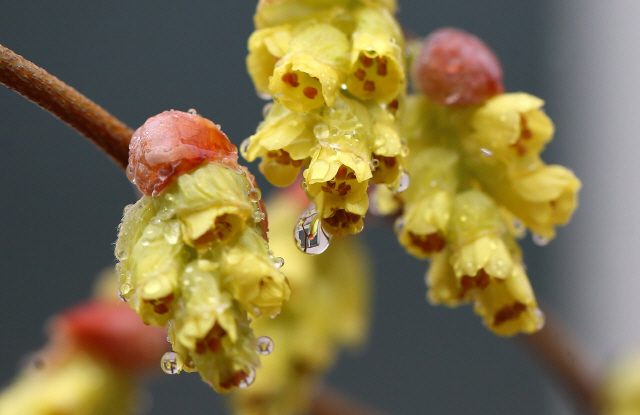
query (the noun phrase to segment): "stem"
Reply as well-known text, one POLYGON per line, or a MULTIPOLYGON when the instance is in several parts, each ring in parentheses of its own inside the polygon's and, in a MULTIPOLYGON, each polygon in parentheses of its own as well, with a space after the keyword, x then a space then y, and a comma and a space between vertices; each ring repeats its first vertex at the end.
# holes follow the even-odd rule
POLYGON ((128 145, 133 132, 130 128, 89 99, 51 74, 0 44, 0 82, 59 118, 94 144, 110 157, 122 168, 126 168, 128 160, 128 145))
POLYGON ((381 413, 366 406, 325 385, 321 387, 317 394, 314 398, 311 403, 310 415, 382 415, 381 413))
POLYGON ((598 389, 598 383, 594 374, 587 370, 585 353, 571 337, 567 335, 567 331, 558 323, 547 317, 545 327, 540 331, 532 335, 518 337, 547 368, 558 381, 564 385, 572 397, 576 407, 590 415, 599 414, 598 389))

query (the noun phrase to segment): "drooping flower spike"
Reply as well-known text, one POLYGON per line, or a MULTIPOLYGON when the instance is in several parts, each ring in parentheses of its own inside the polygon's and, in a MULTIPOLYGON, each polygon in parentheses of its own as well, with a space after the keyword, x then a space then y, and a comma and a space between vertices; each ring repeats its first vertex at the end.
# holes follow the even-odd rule
POLYGON ((227 392, 250 383, 259 364, 256 339, 249 324, 250 319, 261 315, 276 316, 290 293, 287 279, 278 271, 279 263, 268 249, 266 212, 253 176, 237 164, 237 150, 215 124, 194 113, 168 111, 149 119, 134 135, 131 142, 128 172, 130 178, 145 195, 134 205, 126 208, 116 247, 121 296, 129 302, 146 324, 161 325, 168 324, 169 336, 174 351, 166 356, 162 367, 168 372, 195 371, 218 392, 227 392))
MULTIPOLYGON (((291 285, 293 293, 291 300, 284 305, 281 315, 276 319, 257 319, 253 327, 257 335, 266 334, 275 342, 275 352, 264 357, 255 382, 250 388, 240 390, 231 395, 234 412, 238 415, 291 415, 308 413, 309 404, 324 373, 328 371, 335 362, 339 348, 359 346, 366 336, 369 322, 370 284, 371 280, 370 265, 364 246, 358 236, 347 236, 337 239, 322 256, 312 256, 301 253, 292 244, 290 232, 290 219, 306 207, 308 200, 301 188, 297 186, 291 189, 282 190, 266 204, 271 212, 270 222, 273 229, 270 234, 270 246, 286 258, 287 266, 283 269, 291 285)), ((265 355, 274 346, 267 341, 262 343, 265 355)))
POLYGON ((133 415, 141 412, 143 398, 137 378, 153 370, 159 372, 157 361, 168 348, 164 329, 144 325, 133 310, 117 298, 115 273, 111 270, 103 279, 110 288, 108 297, 99 297, 84 302, 63 312, 52 320, 48 327, 49 343, 44 349, 31 357, 15 381, 0 393, 0 412, 4 415, 49 415, 54 414, 77 415, 133 415))
POLYGON ((561 166, 547 166, 540 158, 540 153, 553 134, 553 123, 542 110, 543 101, 525 93, 503 93, 502 70, 493 52, 476 37, 458 30, 449 28, 436 31, 425 40, 414 67, 415 82, 422 93, 408 97, 402 127, 403 136, 407 137, 411 152, 407 161, 407 168, 413 180, 407 192, 395 196, 384 188, 376 189, 377 209, 390 214, 401 207, 403 212, 395 225, 400 243, 414 256, 433 260, 427 276, 428 298, 432 303, 453 306, 470 301, 489 329, 500 335, 512 335, 520 332, 531 333, 541 328, 544 321, 525 272, 520 249, 514 238, 523 236, 526 227, 534 232, 534 240, 541 244, 555 236, 555 227, 567 223, 576 207, 580 182, 571 171, 561 166))
MULTIPOLYGON (((407 179, 403 165, 406 149, 399 135, 398 118, 405 95, 404 40, 398 24, 392 14, 395 10, 395 1, 369 0, 352 1, 338 0, 264 0, 259 3, 255 18, 257 29, 249 39, 248 69, 258 92, 274 98, 275 103, 266 107, 265 118, 255 133, 240 146, 243 155, 249 162, 261 157, 260 170, 271 183, 278 186, 287 186, 293 183, 302 169, 306 191, 313 203, 306 217, 300 218, 299 223, 309 222, 309 228, 313 230, 307 239, 315 239, 317 234, 338 235, 360 233, 369 204, 367 189, 370 181, 388 186, 392 190, 401 190, 407 179)), ((300 246, 305 252, 321 253, 310 248, 303 240, 300 246)))

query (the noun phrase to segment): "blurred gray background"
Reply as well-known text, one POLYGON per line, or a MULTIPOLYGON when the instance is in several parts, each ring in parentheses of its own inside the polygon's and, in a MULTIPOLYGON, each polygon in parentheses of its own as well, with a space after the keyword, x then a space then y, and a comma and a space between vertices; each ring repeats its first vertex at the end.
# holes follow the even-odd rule
MULTIPOLYGON (((635 163, 637 130, 612 130, 605 125, 637 126, 637 109, 627 103, 627 117, 613 109, 619 102, 618 91, 631 100, 638 84, 620 82, 617 89, 605 86, 618 76, 605 61, 618 56, 616 47, 628 49, 619 62, 631 83, 638 53, 633 51, 632 16, 640 16, 636 2, 561 2, 477 0, 401 0, 399 19, 407 30, 421 36, 440 26, 457 26, 480 36, 496 51, 504 66, 507 90, 525 91, 547 99, 547 111, 557 124, 557 136, 544 155, 546 161, 570 166, 586 183, 576 219, 546 248, 535 247, 528 239, 523 242, 529 275, 543 308, 554 309, 600 358, 638 339, 636 311, 617 304, 637 298, 638 282, 617 284, 626 297, 589 291, 590 282, 599 281, 604 291, 624 275, 633 278, 633 242, 640 232, 627 204, 635 202, 633 172, 624 168, 635 163), (607 225, 605 218, 616 219, 619 206, 628 226, 607 225), (604 332, 619 315, 626 315, 625 321, 604 332), (595 192, 587 177, 601 180, 595 192), (616 161, 614 153, 624 153, 627 160, 616 161), (616 146, 620 135, 630 142, 616 146), (617 18, 626 18, 627 25, 617 25, 617 18), (618 242, 630 252, 616 248, 618 242), (602 148, 588 146, 599 142, 602 148)), ((257 98, 245 69, 246 41, 252 30, 253 1, 83 1, 45 2, 0 0, 0 42, 75 87, 133 128, 163 110, 192 108, 219 124, 236 145, 255 131, 265 102, 257 98)), ((12 91, 0 86, 0 262, 2 269, 0 311, 0 386, 11 381, 21 357, 43 345, 43 326, 49 317, 89 295, 96 273, 114 263, 112 247, 124 205, 135 202, 135 194, 122 171, 70 128, 12 91)), ((487 331, 469 307, 452 310, 426 304, 423 274, 428 264, 405 255, 390 229, 372 223, 363 233, 375 254, 376 292, 373 328, 368 347, 357 355, 344 355, 329 377, 329 383, 391 414, 551 414, 549 392, 556 386, 517 340, 498 338, 487 331)), ((225 414, 224 402, 194 374, 160 375, 149 384, 153 396, 151 414, 225 414)), ((259 178, 265 192, 269 187, 259 178)))

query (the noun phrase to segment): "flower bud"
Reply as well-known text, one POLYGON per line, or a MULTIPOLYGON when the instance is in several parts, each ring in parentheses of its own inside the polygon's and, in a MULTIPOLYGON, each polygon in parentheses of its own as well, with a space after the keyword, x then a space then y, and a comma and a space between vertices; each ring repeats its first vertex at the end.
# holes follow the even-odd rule
POLYGON ((484 42, 472 35, 458 29, 450 28, 443 28, 434 32, 426 38, 421 51, 414 65, 414 72, 416 85, 424 94, 432 100, 448 106, 459 106, 480 104, 489 98, 504 91, 501 66, 497 58, 484 42))

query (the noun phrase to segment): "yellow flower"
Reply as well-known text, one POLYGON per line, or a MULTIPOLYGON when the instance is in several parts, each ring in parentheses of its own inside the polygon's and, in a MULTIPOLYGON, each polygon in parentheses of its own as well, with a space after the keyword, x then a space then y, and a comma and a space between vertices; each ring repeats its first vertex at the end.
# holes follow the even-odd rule
POLYGON ((384 9, 371 7, 358 9, 354 14, 355 24, 355 29, 352 36, 353 45, 351 51, 349 75, 346 88, 354 95, 364 100, 372 99, 387 103, 395 99, 405 90, 405 78, 403 58, 404 39, 398 24, 389 12, 384 9))
POLYGON ((521 159, 529 160, 538 156, 553 136, 554 128, 552 121, 541 109, 544 104, 543 100, 525 93, 501 94, 489 99, 475 111, 470 122, 471 131, 465 143, 472 148, 468 151, 474 151, 472 147, 478 147, 493 154, 496 158, 511 165, 522 165, 521 159))
POLYGON ((616 360, 608 372, 601 387, 602 415, 635 415, 640 413, 640 357, 637 352, 635 354, 624 356, 616 360))
POLYGON ((76 415, 92 415, 133 414, 138 412, 137 404, 139 391, 132 377, 117 371, 87 354, 77 352, 66 357, 46 362, 45 367, 30 367, 25 369, 11 386, 0 393, 0 412, 4 415, 51 415, 55 414, 76 415))
POLYGON ((255 31, 250 37, 248 43, 249 54, 247 57, 247 68, 250 75, 258 92, 262 94, 270 95, 269 84, 269 80, 272 75, 275 68, 276 62, 288 53, 291 41, 293 27, 290 25, 283 25, 281 26, 271 27, 255 31))
POLYGON ((269 182, 277 186, 287 186, 293 183, 298 176, 305 159, 309 157, 312 148, 317 144, 314 129, 321 119, 320 111, 311 111, 307 113, 297 113, 290 110, 280 103, 275 103, 271 107, 264 121, 260 124, 256 133, 247 140, 241 148, 242 155, 250 162, 261 156, 260 170, 269 182))
POLYGON ((408 168, 410 174, 414 181, 413 185, 400 196, 404 203, 403 225, 398 235, 401 244, 413 255, 419 258, 426 258, 444 248, 448 232, 450 215, 453 204, 453 198, 458 186, 459 157, 456 152, 445 148, 433 147, 424 149, 412 154, 408 168))
POLYGON ((344 67, 346 63, 345 57, 349 47, 349 42, 345 34, 329 24, 320 23, 311 26, 305 25, 304 29, 294 35, 291 40, 288 53, 277 62, 269 82, 269 90, 276 100, 293 111, 304 112, 326 105, 332 105, 344 79, 344 67))
POLYGON ((291 216, 296 216, 303 207, 305 196, 299 191, 299 200, 291 192, 281 193, 268 203, 272 228, 271 235, 271 247, 286 258, 285 272, 291 284, 293 294, 277 319, 258 319, 253 323, 255 332, 259 335, 266 334, 273 340, 274 352, 262 358, 262 367, 258 369, 255 383, 249 388, 238 391, 231 396, 236 413, 243 415, 290 415, 306 412, 318 378, 331 367, 335 360, 339 349, 345 346, 359 346, 367 335, 368 323, 370 267, 363 247, 357 237, 338 238, 321 257, 305 255, 298 251, 292 243, 289 230, 291 216))
MULTIPOLYGON (((178 148, 188 159, 169 160, 176 166, 191 160, 191 152, 202 152, 209 156, 212 144, 225 149, 220 161, 213 156, 211 163, 204 162, 173 177, 170 185, 154 197, 145 196, 125 213, 116 245, 116 255, 120 261, 117 267, 121 283, 120 292, 147 324, 161 325, 170 324, 169 336, 175 352, 162 364, 171 374, 184 370, 195 371, 218 392, 228 392, 241 385, 249 383, 259 362, 256 341, 247 318, 263 314, 276 316, 291 293, 287 280, 278 270, 277 262, 269 250, 266 241, 266 212, 253 176, 235 162, 236 150, 216 127, 215 142, 211 142, 212 123, 205 123, 206 128, 195 129, 204 122, 200 117, 172 112, 155 117, 141 128, 147 132, 138 136, 139 145, 153 150, 158 143, 165 143, 167 136, 181 138, 178 148)), ((137 164, 135 157, 130 162, 132 170, 144 172, 146 166, 137 164)), ((154 168, 153 160, 145 161, 154 168)))

